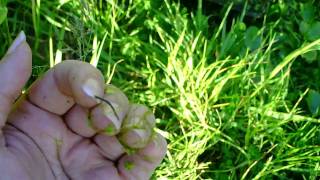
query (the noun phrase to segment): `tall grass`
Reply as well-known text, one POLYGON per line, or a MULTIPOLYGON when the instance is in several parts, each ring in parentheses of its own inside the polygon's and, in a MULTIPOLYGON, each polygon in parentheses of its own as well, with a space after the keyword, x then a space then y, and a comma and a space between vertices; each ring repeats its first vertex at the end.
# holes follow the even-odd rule
POLYGON ((200 0, 197 13, 191 15, 179 4, 168 0, 160 1, 143 0, 127 1, 114 0, 98 1, 74 1, 70 0, 50 1, 33 0, 33 2, 18 0, 8 2, 9 16, 5 23, 1 25, 0 41, 5 42, 0 51, 2 55, 16 33, 24 29, 33 48, 34 64, 34 79, 51 66, 65 59, 78 59, 92 63, 102 71, 108 81, 122 88, 132 101, 146 104, 152 108, 157 117, 157 131, 164 135, 169 142, 167 156, 153 176, 157 179, 268 179, 276 177, 316 179, 320 172, 320 145, 320 120, 302 115, 298 106, 308 90, 301 94, 297 102, 287 101, 291 65, 297 57, 309 51, 319 49, 320 41, 315 41, 300 48, 281 59, 276 56, 278 33, 271 27, 259 29, 262 40, 257 49, 251 49, 244 46, 245 28, 243 15, 232 20, 228 16, 232 5, 227 9, 221 22, 216 27, 211 27, 206 16, 202 15, 200 0), (274 64, 274 58, 278 60, 279 64, 274 64))

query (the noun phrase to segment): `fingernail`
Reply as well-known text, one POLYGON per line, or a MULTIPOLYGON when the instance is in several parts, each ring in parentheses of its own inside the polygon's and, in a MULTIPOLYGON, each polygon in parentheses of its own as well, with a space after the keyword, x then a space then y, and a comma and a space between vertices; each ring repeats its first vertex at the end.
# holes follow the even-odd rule
POLYGON ((106 84, 105 90, 105 94, 112 94, 120 91, 119 90, 119 89, 115 87, 112 85, 108 84, 107 86, 106 84))
POLYGON ((104 115, 108 118, 118 131, 119 129, 120 131, 121 122, 118 116, 119 112, 120 112, 119 108, 120 108, 118 104, 112 102, 112 103, 110 102, 112 106, 111 108, 109 104, 103 104, 102 108, 103 108, 104 115), (112 108, 113 106, 113 110, 112 108))
POLYGON ((22 30, 13 42, 7 52, 7 54, 9 54, 15 51, 18 46, 23 42, 26 41, 26 37, 24 32, 22 30))
POLYGON ((150 132, 149 134, 146 130, 138 129, 133 129, 135 130, 130 130, 130 131, 125 133, 120 137, 122 142, 127 146, 129 146, 131 148, 142 148, 147 144, 148 138, 149 136, 150 138, 150 132))
POLYGON ((82 89, 86 95, 87 95, 93 98, 97 101, 101 101, 99 100, 94 97, 100 95, 101 87, 100 87, 98 82, 96 80, 92 79, 89 79, 83 84, 82 89))
POLYGON ((146 124, 147 122, 150 127, 151 128, 155 127, 155 120, 156 122, 154 114, 150 111, 147 111, 144 116, 145 118, 146 124))

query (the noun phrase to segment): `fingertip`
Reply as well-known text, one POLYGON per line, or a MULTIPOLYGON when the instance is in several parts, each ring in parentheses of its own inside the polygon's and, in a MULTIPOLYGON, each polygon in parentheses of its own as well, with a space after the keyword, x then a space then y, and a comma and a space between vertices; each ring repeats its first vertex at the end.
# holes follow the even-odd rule
MULTIPOLYGON (((13 73, 19 72, 19 74, 21 73, 25 73, 22 75, 27 77, 28 79, 31 74, 32 68, 32 52, 30 47, 26 41, 24 41, 22 42, 14 47, 14 48, 11 46, 7 53, 3 58, 1 64, 9 71, 13 73)), ((2 71, 2 72, 6 69, 0 71, 2 71)))
POLYGON ((130 107, 127 115, 123 122, 121 131, 118 135, 119 138, 124 145, 130 147, 130 148, 139 149, 145 147, 149 142, 152 136, 153 129, 155 125, 154 121, 155 121, 154 115, 153 114, 146 106, 137 104, 132 104, 130 107))
POLYGON ((150 140, 152 131, 151 129, 133 129, 126 132, 121 132, 118 136, 120 141, 126 146, 130 148, 137 149, 143 148, 147 145, 150 140))
POLYGON ((18 64, 22 64, 21 68, 23 68, 20 70, 26 72, 26 77, 27 75, 28 79, 31 74, 32 70, 32 51, 29 45, 29 44, 25 41, 21 43, 20 46, 18 46, 15 53, 18 61, 16 65, 18 64))
POLYGON ((118 168, 121 175, 126 179, 149 179, 153 173, 156 167, 158 167, 166 154, 167 144, 164 138, 159 134, 155 134, 152 141, 144 148, 140 150, 139 150, 137 154, 130 155, 126 155, 121 158, 118 163, 118 168))
POLYGON ((74 60, 67 60, 55 66, 54 70, 55 72, 55 77, 58 86, 61 91, 66 94, 74 97, 76 103, 86 108, 90 108, 98 104, 100 102, 94 96, 100 96, 100 97, 104 95, 104 79, 102 73, 97 69, 88 63, 80 61, 74 60))
POLYGON ((82 84, 82 81, 79 88, 77 84, 73 84, 76 86, 73 89, 75 97, 76 102, 82 106, 90 108, 100 103, 100 100, 96 98, 97 96, 100 97, 104 95, 104 91, 103 87, 104 85, 104 81, 102 77, 101 79, 102 75, 101 77, 90 77, 86 79, 82 84))
POLYGON ((126 155, 121 158, 118 163, 118 169, 120 173, 120 174, 124 179, 133 180, 139 179, 140 180, 146 180, 150 178, 152 174, 155 167, 151 164, 149 162, 145 161, 140 157, 137 155, 126 155))
POLYGON ((0 82, 1 90, 4 93, 12 95, 12 97, 16 98, 21 92, 21 90, 29 78, 31 74, 32 68, 32 53, 30 48, 27 42, 25 41, 20 42, 20 43, 10 47, 11 50, 7 52, 7 53, 2 59, 0 62, 0 82))
POLYGON ((13 42, 12 43, 7 52, 7 54, 10 54, 16 51, 16 50, 22 43, 26 41, 26 37, 24 32, 22 30, 17 36, 13 42))
POLYGON ((148 145, 144 148, 139 150, 138 153, 140 156, 144 157, 145 160, 156 163, 157 164, 161 162, 165 156, 167 151, 167 142, 163 136, 157 133, 155 133, 148 145))
POLYGON ((106 85, 105 90, 105 95, 101 97, 97 97, 101 100, 101 103, 93 108, 92 110, 91 108, 91 114, 92 120, 94 127, 102 133, 106 134, 107 135, 115 135, 119 133, 121 128, 122 123, 128 111, 129 107, 129 103, 128 99, 123 92, 119 89, 111 85, 106 85))
POLYGON ((104 80, 103 76, 99 70, 95 68, 91 65, 87 63, 83 63, 78 61, 79 65, 79 69, 74 68, 70 76, 70 81, 74 81, 75 82, 71 82, 72 88, 72 92, 74 96, 76 103, 85 107, 90 108, 100 103, 100 100, 96 98, 96 96, 101 97, 103 97, 104 93, 104 80))
POLYGON ((84 94, 93 99, 96 101, 99 100, 95 97, 101 97, 101 95, 103 92, 101 85, 101 82, 98 82, 96 79, 90 78, 86 80, 85 81, 82 85, 82 90, 84 93, 84 94))
POLYGON ((91 96, 83 89, 83 85, 90 80, 90 86, 96 88, 91 92, 101 97, 104 93, 104 80, 102 75, 100 71, 91 65, 87 63, 81 61, 71 60, 66 60, 58 64, 51 69, 40 79, 33 83, 29 90, 28 95, 28 100, 34 104, 46 110, 56 114, 61 115, 65 114, 75 103, 85 108, 91 108, 98 104, 95 98, 91 96), (93 81, 97 81, 94 84, 93 81))

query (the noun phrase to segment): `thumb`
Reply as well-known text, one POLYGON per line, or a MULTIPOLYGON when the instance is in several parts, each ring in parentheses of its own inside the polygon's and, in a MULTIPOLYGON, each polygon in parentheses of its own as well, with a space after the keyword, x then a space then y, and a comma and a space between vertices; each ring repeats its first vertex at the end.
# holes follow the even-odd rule
MULTIPOLYGON (((27 81, 31 74, 32 65, 31 54, 31 50, 28 44, 27 44, 25 35, 23 31, 19 33, 19 34, 10 47, 5 55, 0 62, 0 139, 2 132, 1 130, 4 126, 12 105, 21 92, 21 90, 27 81)), ((1 138, 0 141, 1 144, 1 138)))

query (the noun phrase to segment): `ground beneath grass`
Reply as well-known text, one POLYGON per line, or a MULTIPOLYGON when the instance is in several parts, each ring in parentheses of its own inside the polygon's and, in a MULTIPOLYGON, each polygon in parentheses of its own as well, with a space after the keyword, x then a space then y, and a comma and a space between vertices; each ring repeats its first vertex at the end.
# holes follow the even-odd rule
POLYGON ((0 0, 0 55, 4 54, 8 46, 20 31, 24 30, 33 51, 33 75, 29 84, 49 68, 65 59, 77 59, 89 62, 101 70, 108 82, 116 85, 123 89, 132 101, 145 104, 151 107, 157 117, 157 130, 169 141, 167 157, 154 174, 154 179, 316 179, 320 173, 320 122, 319 118, 320 96, 320 62, 319 58, 320 38, 319 5, 313 1, 298 2, 277 0, 246 4, 242 1, 223 3, 213 0, 186 1, 114 0, 85 1, 65 0, 42 1, 38 0, 25 1, 21 0, 0 0))

